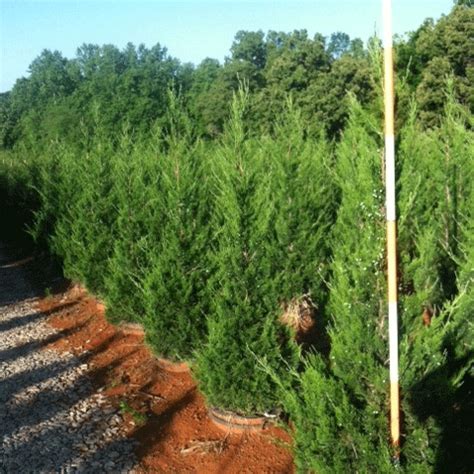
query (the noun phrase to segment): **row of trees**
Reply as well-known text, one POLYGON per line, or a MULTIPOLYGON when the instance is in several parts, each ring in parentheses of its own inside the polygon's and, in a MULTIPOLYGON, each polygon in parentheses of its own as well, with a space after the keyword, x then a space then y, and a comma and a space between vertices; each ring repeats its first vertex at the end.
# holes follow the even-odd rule
MULTIPOLYGON (((348 125, 336 147, 322 136, 311 138, 299 109, 289 102, 273 136, 252 137, 245 129, 245 111, 250 97, 243 92, 234 101, 231 117, 219 141, 193 140, 188 121, 177 106, 167 115, 171 132, 164 137, 158 128, 150 139, 137 141, 125 130, 116 141, 99 132, 78 146, 58 142, 37 153, 18 150, 1 160, 0 183, 12 207, 36 208, 31 232, 63 260, 66 275, 83 283, 107 302, 107 315, 113 322, 132 321, 143 323, 148 342, 157 354, 190 361, 208 404, 248 415, 279 408, 288 412, 294 428, 296 464, 302 472, 337 472, 349 469, 364 472, 392 471, 388 435, 388 376, 382 135, 379 118, 352 98, 348 125), (316 330, 308 347, 296 344, 297 334, 282 318, 289 306, 311 301, 316 330)), ((402 466, 409 472, 430 472, 434 467, 468 473, 473 466, 466 457, 472 437, 473 331, 473 266, 474 140, 471 114, 451 99, 439 127, 425 132, 414 107, 399 139, 397 168, 399 201, 400 273, 400 356, 403 414, 402 466)))
MULTIPOLYGON (((474 157, 472 115, 450 103, 438 129, 424 133, 414 110, 402 131, 398 151, 397 176, 399 225, 400 365, 403 423, 402 433, 402 463, 409 472, 470 472, 474 461, 465 453, 474 433, 466 420, 474 415, 472 393, 474 386, 474 327, 472 323, 473 280, 472 241, 474 157)), ((342 472, 348 469, 361 472, 392 472, 388 445, 388 334, 386 310, 385 227, 381 165, 381 137, 374 132, 373 117, 357 106, 353 111, 337 152, 336 173, 342 196, 335 224, 331 233, 332 257, 328 308, 331 349, 328 359, 318 353, 310 357, 303 372, 295 375, 298 387, 286 389, 286 405, 294 420, 298 466, 302 472, 342 472)))
MULTIPOLYGON (((37 144, 59 137, 78 143, 81 139, 77 124, 83 123, 89 134, 93 134, 97 121, 101 122, 104 132, 114 136, 125 122, 138 133, 147 134, 154 123, 164 121, 169 105, 169 88, 180 97, 180 107, 185 108, 192 119, 192 131, 195 136, 214 138, 223 131, 233 93, 240 82, 248 82, 250 90, 250 100, 245 120, 253 134, 273 131, 273 118, 283 110, 286 96, 290 92, 304 119, 314 125, 308 128, 309 133, 318 133, 322 127, 332 137, 337 137, 345 124, 348 112, 347 91, 353 93, 361 103, 378 110, 376 88, 370 74, 370 55, 376 54, 378 40, 371 38, 367 49, 359 38, 351 40, 347 34, 335 33, 328 39, 317 33, 312 39, 304 29, 287 33, 271 31, 267 33, 242 31, 237 33, 224 64, 212 59, 205 59, 200 65, 183 64, 168 54, 167 49, 158 44, 151 48, 129 44, 122 50, 110 45, 85 44, 78 49, 75 58, 67 59, 58 52, 44 51, 31 63, 29 76, 18 80, 11 91, 0 95, 0 145, 9 149, 23 139, 37 144)), ((403 121, 409 112, 408 98, 416 93, 422 123, 429 128, 436 125, 445 102, 443 85, 447 75, 454 74, 456 95, 459 101, 474 110, 474 69, 470 43, 473 34, 474 10, 467 4, 457 4, 451 13, 438 21, 426 20, 418 30, 395 40, 396 66, 404 80, 399 92, 398 115, 403 121)))
MULTIPOLYGON (((327 44, 320 35, 310 40, 304 32, 284 34, 239 33, 224 66, 210 60, 195 68, 179 64, 161 48, 83 47, 74 61, 53 53, 43 53, 29 78, 20 81, 2 100, 2 142, 14 148, 0 155, 0 203, 3 215, 28 226, 38 245, 45 246, 63 261, 66 276, 82 282, 107 303, 107 315, 113 322, 134 321, 144 324, 148 342, 156 353, 177 360, 188 360, 209 405, 249 415, 279 408, 291 417, 296 464, 301 472, 392 472, 388 427, 388 363, 386 309, 385 240, 380 55, 374 42, 369 55, 359 42, 335 34, 327 44), (311 337, 302 343, 289 318, 296 322, 312 323, 311 337), (239 80, 247 86, 235 94, 239 80), (343 74, 352 63, 354 74, 343 74)), ((400 358, 403 422, 401 469, 407 472, 472 472, 474 465, 468 454, 473 434, 469 421, 473 418, 474 186, 471 61, 467 44, 473 22, 471 5, 458 5, 437 23, 428 22, 406 39, 397 41, 398 69, 413 71, 398 82, 397 178, 399 229, 400 358), (446 69, 437 66, 440 60, 450 63, 446 69), (447 88, 444 74, 452 72, 447 88)))

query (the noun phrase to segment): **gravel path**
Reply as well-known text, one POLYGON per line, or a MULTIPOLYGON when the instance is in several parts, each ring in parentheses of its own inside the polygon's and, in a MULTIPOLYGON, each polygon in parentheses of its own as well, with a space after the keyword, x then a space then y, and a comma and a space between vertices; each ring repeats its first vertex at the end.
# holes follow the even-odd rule
POLYGON ((73 473, 132 472, 135 464, 133 441, 126 438, 120 427, 121 423, 121 414, 110 405, 102 395, 94 391, 87 375, 88 366, 74 355, 42 349, 45 344, 58 336, 55 330, 46 324, 46 316, 35 310, 35 298, 38 288, 31 276, 39 270, 37 263, 27 263, 18 267, 4 268, 12 253, 4 246, 0 246, 0 433, 2 440, 0 448, 0 473, 73 473))

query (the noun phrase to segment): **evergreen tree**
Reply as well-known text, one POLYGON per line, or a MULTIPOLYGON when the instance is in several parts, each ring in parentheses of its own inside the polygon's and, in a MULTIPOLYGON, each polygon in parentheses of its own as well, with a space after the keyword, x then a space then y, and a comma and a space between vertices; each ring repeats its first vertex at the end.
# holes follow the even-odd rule
POLYGON ((104 290, 105 267, 112 248, 115 220, 115 207, 110 194, 113 181, 111 156, 113 151, 111 142, 98 135, 89 149, 83 150, 73 149, 61 155, 58 165, 61 171, 56 184, 57 192, 56 197, 61 206, 51 238, 51 246, 55 253, 63 259, 65 275, 75 280, 81 281, 93 293, 102 295, 104 290))
MULTIPOLYGON (((472 238, 472 134, 465 121, 465 115, 451 102, 441 128, 437 131, 421 132, 414 116, 402 135, 397 166, 401 173, 399 181, 400 265, 400 369, 403 417, 401 467, 408 472, 444 471, 452 466, 459 472, 469 472, 469 460, 463 453, 472 430, 462 417, 472 414, 472 327, 469 323, 472 268, 469 251, 472 238), (457 286, 451 283, 458 271, 457 262, 461 262, 457 286), (459 238, 464 242, 459 250, 459 238), (423 309, 433 311, 428 316, 423 309)), ((334 472, 351 469, 363 472, 392 472, 388 434, 388 382, 384 260, 384 225, 378 140, 371 136, 372 118, 353 105, 351 120, 339 146, 337 170, 342 198, 333 235, 334 253, 329 304, 331 319, 329 332, 331 349, 328 360, 316 355, 309 357, 303 374, 295 375, 298 385, 294 390, 281 382, 287 408, 294 423, 296 464, 301 471, 334 472)))
POLYGON ((170 144, 170 149, 161 161, 162 186, 156 193, 163 202, 163 213, 161 228, 156 231, 160 234, 159 240, 151 239, 152 245, 147 248, 148 269, 140 282, 145 309, 144 318, 148 341, 157 353, 175 359, 188 359, 193 357, 195 349, 204 342, 206 330, 205 316, 208 312, 209 305, 206 284, 210 271, 208 256, 211 233, 212 195, 209 186, 209 161, 206 155, 210 150, 199 143, 195 147, 190 146, 184 139, 170 144))
MULTIPOLYGON (((319 339, 325 330, 325 306, 327 299, 327 282, 331 247, 328 236, 334 222, 339 198, 332 171, 333 163, 333 153, 332 148, 321 131, 319 137, 313 137, 309 135, 300 109, 296 108, 289 97, 287 107, 275 129, 275 138, 265 140, 263 145, 272 161, 273 189, 271 198, 275 209, 275 234, 272 238, 272 243, 278 251, 277 265, 279 278, 278 287, 280 306, 284 307, 290 302, 300 301, 305 298, 314 305, 316 312, 314 316, 319 339)), ((312 341, 320 344, 322 340, 312 341)))
POLYGON ((105 285, 104 294, 108 308, 107 315, 112 322, 128 321, 143 322, 145 310, 140 281, 149 269, 151 264, 147 258, 147 247, 158 240, 164 216, 163 201, 161 197, 161 182, 159 162, 163 160, 164 152, 158 129, 153 138, 132 145, 132 149, 115 157, 112 170, 114 178, 110 196, 116 210, 117 218, 115 228, 116 235, 105 270, 105 285))
POLYGON ((469 382, 465 377, 470 365, 465 335, 469 332, 468 314, 460 309, 466 298, 465 277, 455 278, 464 262, 466 250, 460 250, 459 242, 467 238, 460 229, 467 229, 472 215, 472 186, 474 169, 472 165, 473 136, 466 123, 466 114, 454 103, 451 94, 439 129, 423 133, 413 119, 405 128, 400 149, 401 170, 400 183, 400 272, 401 296, 400 359, 405 431, 404 454, 407 464, 413 468, 428 465, 442 471, 449 466, 459 466, 458 472, 469 472, 461 465, 466 462, 465 456, 460 456, 459 446, 464 446, 462 429, 453 429, 452 419, 460 420, 452 410, 453 405, 458 405, 467 410, 462 386, 469 387, 469 382))
POLYGON ((382 166, 379 139, 373 131, 377 129, 372 117, 366 113, 353 100, 349 122, 337 151, 336 177, 341 191, 341 203, 331 236, 333 248, 332 277, 330 281, 329 312, 331 317, 329 331, 331 346, 328 362, 319 355, 310 357, 296 389, 287 391, 286 404, 295 427, 295 451, 297 468, 302 472, 338 472, 348 470, 363 472, 390 472, 390 453, 387 441, 387 340, 385 318, 384 231, 383 195, 381 174, 382 166))
POLYGON ((272 237, 277 210, 272 199, 273 194, 274 164, 262 143, 246 139, 242 123, 245 95, 242 91, 239 100, 234 100, 232 119, 214 159, 214 175, 216 190, 215 271, 209 283, 213 298, 211 310, 208 320, 208 341, 198 355, 197 374, 200 385, 210 405, 239 412, 244 414, 261 413, 279 403, 274 382, 265 372, 256 367, 256 358, 262 358, 279 373, 284 373, 286 365, 293 366, 297 360, 297 349, 289 340, 289 331, 278 322, 279 306, 279 283, 281 276, 278 266, 279 249, 272 237))
POLYGON ((264 359, 266 365, 284 376, 288 367, 295 367, 297 360, 296 347, 289 340, 289 329, 283 326, 281 319, 287 305, 308 298, 318 307, 317 326, 320 336, 324 329, 325 282, 329 257, 327 234, 333 221, 337 200, 329 170, 331 152, 324 139, 308 139, 300 113, 291 103, 276 129, 275 138, 263 137, 259 140, 246 139, 242 119, 245 96, 233 103, 233 116, 213 163, 215 168, 216 203, 215 274, 210 280, 210 290, 214 296, 211 314, 208 321, 209 335, 207 344, 199 354, 197 371, 201 386, 210 404, 244 413, 260 412, 279 403, 273 380, 256 366, 256 359, 264 359))
POLYGON ((4 224, 1 229, 0 234, 1 241, 6 242, 11 242, 18 246, 23 246, 27 248, 31 246, 31 240, 26 231, 31 227, 34 217, 34 213, 40 205, 38 197, 33 191, 32 186, 32 176, 21 151, 12 152, 0 151, 0 210, 4 224))

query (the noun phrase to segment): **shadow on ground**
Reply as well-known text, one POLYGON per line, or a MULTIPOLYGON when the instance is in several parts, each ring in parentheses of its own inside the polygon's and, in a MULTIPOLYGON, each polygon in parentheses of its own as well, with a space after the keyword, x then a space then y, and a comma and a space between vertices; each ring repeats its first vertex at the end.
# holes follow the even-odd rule
POLYGON ((54 294, 63 291, 69 286, 70 282, 64 278, 61 267, 57 260, 43 253, 35 252, 33 248, 29 247, 18 248, 11 244, 4 242, 0 242, 0 306, 17 303, 29 298, 40 297, 48 293, 54 294))
MULTIPOLYGON (((0 244, 0 309, 6 314, 11 311, 12 318, 0 319, 0 340, 7 341, 8 335, 20 333, 19 346, 4 345, 0 353, 0 401, 0 473, 21 472, 61 472, 66 468, 75 468, 83 472, 127 472, 132 466, 133 443, 117 432, 105 437, 106 432, 111 426, 110 420, 118 411, 92 402, 84 409, 80 408, 96 394, 88 373, 77 368, 88 361, 90 355, 78 358, 69 356, 45 357, 43 350, 46 346, 80 331, 88 322, 58 332, 45 337, 29 331, 32 323, 40 323, 56 312, 62 311, 78 303, 74 302, 65 303, 45 312, 25 312, 24 300, 60 292, 68 287, 69 282, 63 278, 59 265, 45 255, 35 254, 33 259, 24 259, 30 256, 24 251, 5 244, 0 244), (73 421, 76 414, 85 418, 79 422, 73 421)), ((96 351, 107 349, 105 345, 96 351)))

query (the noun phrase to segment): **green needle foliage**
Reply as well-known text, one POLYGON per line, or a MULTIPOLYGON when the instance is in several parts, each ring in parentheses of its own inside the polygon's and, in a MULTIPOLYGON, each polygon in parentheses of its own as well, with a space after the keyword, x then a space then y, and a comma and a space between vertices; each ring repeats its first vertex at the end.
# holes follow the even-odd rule
POLYGON ((387 472, 390 468, 390 453, 387 442, 387 395, 387 344, 385 317, 384 235, 385 225, 383 202, 381 148, 373 118, 353 101, 348 126, 337 149, 336 177, 341 193, 341 202, 331 236, 333 248, 332 275, 330 282, 329 313, 331 317, 329 331, 331 346, 329 362, 319 355, 310 356, 302 375, 297 377, 299 384, 296 390, 287 390, 285 400, 295 427, 295 450, 297 467, 302 472, 387 472))
POLYGON ((106 262, 111 250, 110 244, 113 240, 113 228, 115 221, 113 202, 110 198, 113 175, 111 171, 111 164, 107 153, 99 149, 93 153, 84 155, 75 170, 67 170, 68 174, 76 172, 73 186, 81 192, 71 198, 68 194, 68 189, 61 197, 61 201, 67 203, 65 211, 61 216, 53 236, 53 247, 57 253, 63 257, 64 261, 65 274, 73 279, 82 281, 89 290, 96 294, 102 294, 104 290, 104 273, 103 266, 106 262))
POLYGON ((474 271, 474 194, 471 187, 471 195, 468 201, 471 211, 469 215, 469 221, 462 230, 461 237, 458 279, 459 294, 447 308, 447 321, 452 323, 444 346, 448 348, 449 360, 448 358, 449 378, 442 380, 449 385, 449 398, 438 400, 437 413, 439 421, 444 428, 440 445, 436 454, 436 465, 441 469, 448 465, 456 472, 468 472, 474 470, 474 457, 469 455, 474 437, 474 428, 472 422, 474 417, 474 271))
POLYGON ((169 152, 160 162, 162 185, 160 191, 164 212, 158 240, 152 241, 146 252, 148 270, 140 282, 145 308, 144 324, 147 330, 147 341, 162 354, 173 359, 188 359, 193 357, 193 351, 204 342, 206 330, 205 316, 208 312, 209 305, 206 284, 210 269, 210 264, 208 260, 210 229, 209 215, 212 208, 212 199, 208 184, 209 161, 205 154, 209 150, 201 144, 191 148, 183 140, 170 144, 169 152))
POLYGON ((466 212, 467 199, 472 183, 472 135, 466 126, 464 113, 454 104, 451 96, 446 109, 446 114, 440 128, 426 132, 422 131, 416 117, 416 109, 412 113, 410 119, 402 131, 402 139, 400 147, 399 212, 399 243, 402 267, 401 284, 405 293, 411 295, 404 303, 409 306, 416 305, 416 311, 421 312, 424 308, 435 315, 441 308, 446 298, 452 298, 456 292, 456 259, 458 255, 459 229, 466 212))
POLYGON ((129 152, 118 156, 114 163, 114 180, 111 192, 111 198, 116 211, 115 231, 117 236, 113 241, 110 255, 106 265, 105 286, 104 294, 108 309, 107 316, 113 322, 143 322, 145 307, 140 282, 151 266, 147 258, 147 247, 158 240, 164 215, 161 197, 161 184, 159 164, 164 155, 160 138, 157 131, 150 143, 133 144, 129 152))
POLYGON ((295 364, 297 353, 291 346, 287 331, 277 323, 278 301, 275 297, 276 283, 274 276, 275 252, 268 239, 272 225, 273 209, 269 195, 272 189, 269 181, 272 175, 266 167, 265 156, 254 141, 245 141, 238 108, 241 104, 234 101, 234 116, 215 161, 216 199, 215 275, 209 280, 213 294, 212 313, 208 323, 208 342, 199 354, 197 364, 198 379, 209 404, 247 414, 262 412, 275 404, 276 396, 272 382, 267 375, 256 367, 255 356, 265 357, 272 366, 282 367, 281 353, 285 355, 291 364, 295 364))
POLYGON ((110 260, 107 293, 114 320, 134 320, 142 323, 146 330, 147 340, 156 353, 174 359, 192 359, 193 352, 205 339, 205 315, 209 305, 206 290, 206 283, 210 270, 207 255, 211 229, 212 191, 209 187, 210 159, 211 154, 208 146, 200 142, 192 143, 189 132, 189 122, 179 109, 177 99, 170 93, 170 108, 166 125, 167 130, 166 139, 158 138, 136 152, 130 161, 122 163, 122 170, 117 173, 123 179, 115 185, 118 210, 118 234, 124 236, 115 243, 113 256, 110 260), (131 294, 128 298, 123 299, 123 294, 131 294))
POLYGON ((75 130, 82 142, 54 141, 33 150, 23 146, 0 157, 0 184, 2 216, 29 228, 39 245, 45 245, 63 260, 66 275, 81 282, 107 302, 108 316, 113 322, 134 321, 144 324, 148 343, 156 354, 178 360, 194 360, 198 382, 210 406, 250 415, 283 405, 289 413, 294 431, 295 461, 300 472, 467 472, 473 472, 474 464, 467 457, 472 437, 473 352, 474 146, 472 115, 455 103, 448 86, 444 113, 429 130, 414 106, 397 140, 399 255, 400 369, 403 419, 400 467, 393 467, 388 428, 389 401, 382 134, 379 114, 349 98, 349 123, 336 146, 324 136, 325 123, 306 124, 304 113, 289 98, 284 115, 272 118, 271 135, 250 134, 244 124, 249 92, 243 88, 233 101, 231 119, 219 141, 196 140, 179 99, 168 93, 167 112, 145 138, 126 129, 112 137, 98 119, 94 135, 75 130), (298 348, 295 329, 286 325, 284 316, 289 304, 309 300, 315 305, 316 339, 298 348))
POLYGON ((468 125, 469 116, 453 102, 452 96, 448 96, 446 110, 438 128, 422 134, 413 118, 403 132, 400 156, 402 170, 400 178, 400 213, 401 293, 400 304, 401 309, 400 348, 401 376, 406 434, 403 453, 412 468, 431 467, 440 471, 449 465, 457 472, 469 472, 462 449, 466 449, 468 409, 465 400, 467 393, 472 392, 472 356, 472 344, 466 337, 472 330, 469 321, 469 311, 462 309, 469 299, 469 244, 472 234, 472 204, 474 136, 468 125))
POLYGON ((2 218, 2 224, 0 232, 0 240, 11 242, 21 246, 31 246, 31 240, 26 231, 32 223, 34 211, 39 207, 38 196, 31 190, 31 179, 30 168, 26 164, 21 154, 17 152, 0 151, 0 210, 2 218))
MULTIPOLYGON (((472 221, 473 135, 466 114, 449 100, 445 116, 438 129, 422 132, 414 114, 402 133, 398 157, 399 179, 400 323, 400 372, 403 416, 401 456, 401 469, 407 472, 445 472, 448 467, 456 472, 470 472, 472 465, 465 453, 472 438, 472 428, 468 420, 472 419, 473 363, 472 292, 472 221)), ((380 140, 370 131, 374 129, 372 118, 353 103, 349 124, 338 148, 336 169, 342 198, 332 236, 333 259, 329 301, 331 350, 328 361, 319 355, 309 356, 302 374, 295 374, 297 388, 293 389, 280 380, 286 406, 294 425, 296 465, 301 472, 342 472, 350 469, 359 472, 395 472, 389 448, 388 413, 389 401, 384 246, 385 239, 380 140)))
POLYGON ((296 296, 308 295, 318 307, 318 324, 322 327, 327 293, 326 282, 328 275, 328 266, 331 245, 328 235, 334 220, 339 201, 339 194, 332 171, 333 163, 332 148, 322 133, 318 138, 309 138, 300 112, 289 99, 287 109, 276 128, 275 138, 265 140, 264 144, 271 162, 267 165, 274 175, 273 180, 271 199, 275 208, 275 244, 279 252, 278 262, 281 277, 278 283, 281 302, 287 302, 296 296))
POLYGON ((256 364, 257 359, 265 361, 265 365, 283 377, 289 368, 296 367, 299 353, 290 336, 290 331, 279 321, 284 303, 308 293, 322 302, 323 275, 327 266, 328 247, 323 240, 331 222, 331 182, 324 155, 328 148, 323 142, 306 142, 298 113, 290 111, 275 138, 264 137, 259 140, 246 139, 242 121, 246 100, 245 94, 243 90, 234 101, 232 118, 214 160, 214 176, 216 192, 214 275, 209 280, 212 296, 212 311, 208 321, 208 342, 198 355, 197 374, 202 391, 211 405, 245 414, 260 413, 280 403, 274 380, 256 364))

